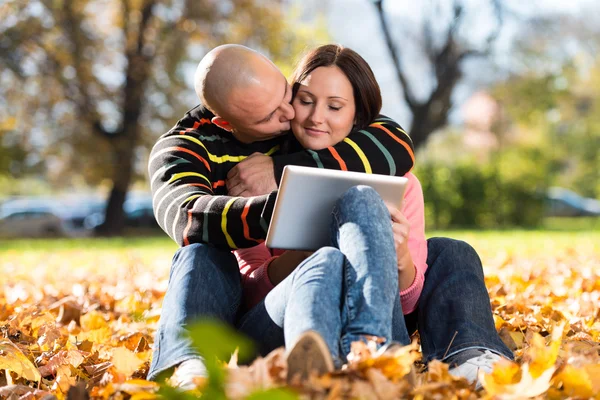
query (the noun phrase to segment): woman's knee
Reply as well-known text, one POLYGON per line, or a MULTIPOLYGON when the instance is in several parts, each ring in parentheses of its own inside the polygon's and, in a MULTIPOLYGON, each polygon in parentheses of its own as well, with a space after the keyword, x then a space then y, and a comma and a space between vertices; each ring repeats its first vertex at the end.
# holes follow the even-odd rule
POLYGON ((343 273, 344 263, 345 256, 338 248, 326 246, 328 247, 323 247, 316 251, 299 265, 296 269, 296 275, 305 275, 309 274, 324 280, 337 281, 341 282, 341 277, 343 273))
POLYGON ((372 214, 370 217, 377 218, 389 218, 387 210, 383 201, 377 192, 372 187, 364 185, 358 185, 349 189, 337 200, 335 208, 339 211, 344 211, 354 213, 360 210, 362 214, 366 211, 372 214))

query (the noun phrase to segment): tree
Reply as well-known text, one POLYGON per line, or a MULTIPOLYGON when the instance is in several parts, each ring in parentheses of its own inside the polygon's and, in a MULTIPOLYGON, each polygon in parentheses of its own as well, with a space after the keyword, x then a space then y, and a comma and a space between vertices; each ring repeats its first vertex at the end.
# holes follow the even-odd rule
MULTIPOLYGON (((207 50, 219 44, 229 42, 242 43, 271 55, 276 62, 287 61, 297 56, 299 49, 312 41, 306 37, 297 37, 287 24, 279 1, 240 0, 236 1, 202 0, 34 0, 27 2, 8 0, 0 8, 0 80, 11 83, 0 89, 0 99, 11 99, 7 116, 20 116, 15 132, 27 132, 35 141, 27 148, 54 167, 47 174, 55 182, 65 184, 70 177, 83 176, 88 183, 95 184, 108 181, 111 188, 101 231, 106 234, 120 233, 124 224, 123 206, 128 190, 138 174, 146 174, 145 149, 179 117, 198 102, 189 90, 195 66, 207 50)), ((0 112, 0 121, 8 117, 0 112)))
POLYGON ((465 32, 463 26, 467 22, 465 5, 459 1, 455 0, 448 9, 448 2, 438 2, 431 7, 434 11, 424 18, 420 34, 420 47, 429 65, 419 64, 419 68, 430 73, 433 84, 427 95, 421 99, 417 94, 417 88, 424 83, 411 80, 408 76, 408 64, 404 62, 389 26, 383 0, 373 0, 388 50, 392 60, 398 81, 402 88, 403 99, 412 113, 412 121, 409 131, 415 147, 422 146, 431 133, 447 125, 449 112, 453 104, 452 95, 464 76, 463 65, 469 59, 489 56, 503 25, 504 11, 499 0, 488 0, 493 14, 490 18, 491 26, 482 40, 474 40, 472 31, 465 32))

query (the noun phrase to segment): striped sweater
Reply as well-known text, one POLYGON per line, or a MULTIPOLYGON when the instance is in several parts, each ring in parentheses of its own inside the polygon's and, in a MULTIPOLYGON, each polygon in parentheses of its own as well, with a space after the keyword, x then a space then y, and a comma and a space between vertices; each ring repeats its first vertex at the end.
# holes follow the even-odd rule
POLYGON ((149 173, 155 216, 162 229, 182 247, 193 243, 207 243, 223 249, 232 249, 252 247, 264 241, 272 213, 277 192, 247 198, 227 196, 225 180, 230 169, 254 152, 259 152, 273 157, 275 178, 279 182, 285 165, 298 165, 392 175, 405 175, 415 163, 411 139, 398 124, 386 117, 380 115, 367 129, 353 132, 342 142, 333 147, 317 151, 303 150, 288 154, 282 152, 281 147, 286 138, 281 136, 273 139, 246 144, 239 142, 228 132, 211 123, 213 114, 200 105, 185 114, 170 131, 160 137, 151 151, 149 162, 149 173))

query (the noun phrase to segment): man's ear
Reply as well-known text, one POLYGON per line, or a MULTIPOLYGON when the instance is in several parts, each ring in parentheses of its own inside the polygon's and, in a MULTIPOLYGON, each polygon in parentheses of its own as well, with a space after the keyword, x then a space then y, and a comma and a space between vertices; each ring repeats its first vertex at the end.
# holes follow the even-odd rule
POLYGON ((230 123, 221 117, 220 116, 216 116, 212 118, 211 122, 221 128, 227 131, 231 132, 233 128, 232 127, 230 123))

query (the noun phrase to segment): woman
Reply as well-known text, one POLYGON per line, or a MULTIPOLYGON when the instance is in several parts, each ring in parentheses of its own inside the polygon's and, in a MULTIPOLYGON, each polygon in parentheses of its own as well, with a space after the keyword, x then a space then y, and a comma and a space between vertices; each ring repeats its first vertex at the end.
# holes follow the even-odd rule
MULTIPOLYGON (((424 232, 424 207, 421 187, 415 176, 408 173, 409 181, 403 211, 385 205, 373 189, 366 187, 352 188, 336 204, 332 225, 332 246, 323 248, 309 256, 304 252, 288 251, 274 257, 264 245, 236 252, 242 274, 247 308, 251 308, 264 299, 267 310, 275 323, 283 329, 286 346, 294 345, 307 331, 316 331, 324 340, 336 364, 340 367, 350 350, 350 344, 367 336, 379 336, 389 343, 393 338, 407 345, 411 341, 401 313, 413 312, 423 285, 427 248, 424 232)), ((305 148, 313 150, 325 149, 345 139, 354 128, 365 128, 378 114, 381 107, 381 96, 378 84, 368 64, 354 51, 335 45, 318 47, 302 59, 293 77, 295 118, 292 122, 292 130, 298 143, 305 148)), ((325 358, 320 365, 326 370, 331 363, 325 358)), ((263 337, 250 331, 251 336, 260 341, 263 337)), ((318 342, 318 336, 311 339, 318 342)))

